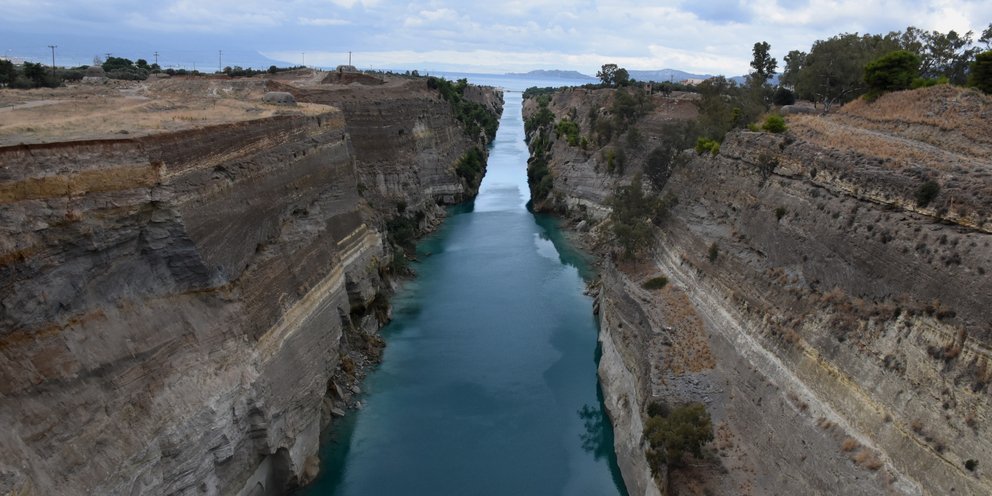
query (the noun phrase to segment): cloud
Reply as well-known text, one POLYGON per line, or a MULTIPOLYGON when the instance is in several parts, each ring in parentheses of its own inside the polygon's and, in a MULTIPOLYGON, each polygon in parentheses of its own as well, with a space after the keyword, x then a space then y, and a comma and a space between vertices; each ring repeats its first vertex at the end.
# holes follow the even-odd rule
POLYGON ((339 26, 351 24, 351 21, 342 19, 328 18, 311 18, 300 17, 296 20, 300 25, 321 27, 332 26, 339 26))
POLYGON ((331 0, 331 3, 349 9, 353 8, 356 5, 360 5, 365 8, 373 7, 379 4, 379 0, 331 0))
MULTIPOLYGON (((565 5, 559 0, 456 1, 452 0, 297 0, 275 2, 271 0, 164 0, 153 4, 123 0, 0 0, 0 8, 22 32, 60 35, 59 45, 72 45, 71 34, 83 35, 114 25, 114 37, 144 41, 164 50, 183 45, 227 46, 273 53, 297 54, 306 50, 308 63, 313 52, 377 54, 369 60, 377 66, 415 67, 427 64, 490 68, 498 72, 525 67, 561 68, 588 71, 613 60, 635 69, 676 68, 696 72, 746 74, 754 42, 768 41, 779 61, 791 49, 808 50, 814 41, 845 32, 883 33, 912 25, 929 30, 981 31, 992 18, 992 2, 985 0, 716 0, 712 1, 684 0, 576 0, 565 5)), ((17 41, 18 36, 6 30, 0 31, 0 43, 17 41)), ((109 46, 97 50, 125 52, 124 48, 109 46)))

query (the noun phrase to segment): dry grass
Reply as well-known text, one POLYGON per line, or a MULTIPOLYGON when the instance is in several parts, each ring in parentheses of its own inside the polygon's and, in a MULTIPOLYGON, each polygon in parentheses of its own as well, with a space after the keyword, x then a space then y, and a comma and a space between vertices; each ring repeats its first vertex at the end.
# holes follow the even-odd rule
MULTIPOLYGON (((853 117, 862 120, 865 125, 888 131, 899 129, 904 133, 908 126, 928 127, 940 133, 958 134, 972 143, 986 147, 992 146, 992 98, 975 90, 943 85, 918 90, 889 93, 871 103, 861 100, 857 100, 843 107, 837 114, 842 117, 853 117)), ((939 141, 943 144, 946 140, 946 135, 939 141)), ((935 133, 932 137, 940 139, 935 133)))
POLYGON ((976 160, 983 160, 983 169, 989 169, 987 154, 992 148, 976 145, 956 152, 948 151, 947 146, 938 147, 931 143, 923 143, 873 130, 854 126, 836 119, 804 115, 793 118, 790 122, 794 133, 800 134, 806 141, 831 149, 853 151, 865 157, 876 157, 882 160, 882 167, 891 170, 898 170, 919 165, 925 165, 929 168, 942 171, 952 171, 962 167, 972 169, 976 160))
POLYGON ((686 372, 700 372, 715 367, 716 362, 709 345, 702 321, 685 292, 669 284, 660 291, 662 309, 666 320, 672 327, 672 347, 669 353, 669 359, 668 366, 674 373, 679 374, 686 372))
POLYGON ((854 455, 852 459, 858 465, 869 470, 876 471, 880 469, 883 465, 882 462, 874 451, 866 448, 863 448, 854 455))
POLYGON ((305 104, 289 107, 263 103, 264 86, 256 82, 166 80, 109 89, 82 86, 43 92, 18 92, 14 90, 0 90, 0 106, 6 105, 1 114, 3 123, 0 127, 0 146, 24 143, 38 143, 75 140, 133 137, 270 117, 284 112, 294 112, 312 115, 327 111, 328 106, 305 104), (37 106, 31 102, 46 103, 37 106))
POLYGON ((843 440, 841 447, 843 452, 851 452, 860 447, 861 446, 859 442, 851 437, 848 437, 843 440))

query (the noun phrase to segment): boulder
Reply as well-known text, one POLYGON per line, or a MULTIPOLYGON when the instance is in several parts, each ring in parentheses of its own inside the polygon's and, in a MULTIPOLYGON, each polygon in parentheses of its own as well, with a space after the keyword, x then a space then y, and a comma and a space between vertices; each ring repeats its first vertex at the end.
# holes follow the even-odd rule
POLYGON ((290 105, 295 105, 296 103, 295 99, 292 94, 285 92, 266 92, 263 97, 263 101, 268 103, 290 105))

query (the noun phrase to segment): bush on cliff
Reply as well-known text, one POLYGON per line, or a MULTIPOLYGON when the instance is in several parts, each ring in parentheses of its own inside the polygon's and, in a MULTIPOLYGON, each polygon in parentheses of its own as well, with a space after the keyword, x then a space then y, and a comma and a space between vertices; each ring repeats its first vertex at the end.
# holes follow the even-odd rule
POLYGON ((570 146, 579 146, 580 130, 578 123, 575 122, 567 118, 563 118, 555 127, 556 137, 565 136, 566 140, 570 146))
POLYGON ((785 132, 787 128, 783 117, 778 115, 769 115, 766 119, 761 128, 763 130, 768 132, 777 133, 781 133, 785 132))
POLYGON ((609 217, 614 235, 618 244, 623 251, 623 255, 628 258, 633 258, 642 250, 650 246, 653 236, 653 225, 661 222, 671 205, 675 203, 674 198, 658 198, 657 195, 645 194, 641 174, 636 174, 629 185, 618 187, 608 201, 612 209, 609 217))
POLYGON ((939 184, 934 181, 930 180, 922 184, 916 191, 914 195, 918 206, 921 207, 927 207, 936 197, 939 194, 940 188, 939 184))
POLYGON ((481 182, 484 171, 484 153, 477 147, 473 147, 460 159, 456 165, 456 172, 458 176, 465 180, 467 184, 473 188, 478 187, 481 182))
POLYGON ((666 408, 649 417, 645 423, 644 434, 649 443, 647 456, 652 469, 656 472, 666 465, 671 466, 682 465, 684 454, 689 453, 698 458, 702 458, 702 447, 714 438, 711 418, 704 405, 697 403, 691 403, 673 408, 669 413, 666 408))
POLYGON ((484 132, 489 141, 495 137, 498 126, 498 120, 496 115, 488 110, 484 105, 470 101, 464 98, 464 92, 468 84, 467 79, 460 79, 454 83, 443 78, 428 77, 426 82, 429 89, 437 90, 443 99, 450 104, 456 119, 463 123, 467 135, 474 139, 479 137, 480 132, 484 132))

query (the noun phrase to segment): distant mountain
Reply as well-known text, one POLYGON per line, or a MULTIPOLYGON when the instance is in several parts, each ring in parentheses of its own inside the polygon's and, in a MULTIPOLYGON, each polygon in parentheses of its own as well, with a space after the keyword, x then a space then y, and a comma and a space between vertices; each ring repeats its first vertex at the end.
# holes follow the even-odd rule
POLYGON ((557 79, 580 80, 584 80, 597 81, 598 79, 592 76, 589 76, 573 70, 534 70, 524 73, 507 73, 506 76, 517 77, 523 77, 537 79, 557 79))
POLYGON ((680 82, 689 79, 706 79, 712 77, 712 75, 704 74, 696 74, 674 69, 662 69, 660 70, 628 70, 630 77, 638 81, 667 82, 680 82))

